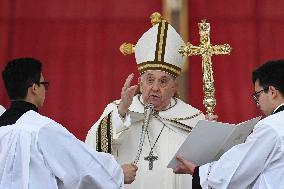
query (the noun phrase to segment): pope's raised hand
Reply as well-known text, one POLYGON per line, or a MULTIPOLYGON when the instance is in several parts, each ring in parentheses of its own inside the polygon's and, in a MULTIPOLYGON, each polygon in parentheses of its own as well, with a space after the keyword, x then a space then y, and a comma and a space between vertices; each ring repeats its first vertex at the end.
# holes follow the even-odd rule
POLYGON ((118 111, 121 116, 124 117, 130 106, 132 102, 132 101, 137 89, 137 85, 135 85, 131 86, 131 82, 134 76, 134 75, 132 72, 127 78, 121 91, 121 100, 118 106, 118 111))

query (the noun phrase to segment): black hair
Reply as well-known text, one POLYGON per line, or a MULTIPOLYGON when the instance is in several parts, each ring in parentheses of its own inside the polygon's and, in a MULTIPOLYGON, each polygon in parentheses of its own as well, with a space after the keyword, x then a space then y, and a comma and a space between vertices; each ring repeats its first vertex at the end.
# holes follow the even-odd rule
POLYGON ((275 60, 269 61, 262 65, 260 67, 253 71, 252 76, 252 81, 254 85, 257 80, 259 81, 259 85, 263 87, 263 88, 267 88, 270 86, 274 86, 284 97, 284 61, 283 59, 281 60, 275 60))
POLYGON ((6 90, 11 101, 12 100, 16 100, 23 99, 26 97, 28 89, 32 84, 37 83, 40 81, 41 74, 42 70, 42 63, 38 60, 32 58, 26 57, 28 58, 20 58, 14 59, 8 62, 5 68, 2 73, 2 76, 6 90))

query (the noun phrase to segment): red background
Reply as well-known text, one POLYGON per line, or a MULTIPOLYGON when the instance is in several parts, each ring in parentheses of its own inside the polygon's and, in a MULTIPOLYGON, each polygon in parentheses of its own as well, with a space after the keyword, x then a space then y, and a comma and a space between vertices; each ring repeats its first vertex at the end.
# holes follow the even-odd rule
MULTIPOLYGON (((18 57, 29 56, 42 60, 44 64, 43 70, 46 80, 51 82, 44 107, 40 111, 65 126, 80 139, 84 140, 87 132, 94 122, 98 119, 104 108, 111 101, 120 97, 120 90, 128 74, 135 73, 135 84, 138 76, 134 56, 122 56, 117 48, 124 42, 131 42, 135 44, 141 35, 151 26, 149 17, 151 13, 162 9, 162 2, 155 0, 132 1, 128 0, 113 1, 86 0, 82 1, 76 0, 51 0, 47 1, 27 0, 0 0, 0 65, 1 71, 8 60, 18 57)), ((234 123, 248 119, 258 114, 257 109, 250 96, 253 91, 253 86, 250 79, 252 69, 269 59, 276 59, 283 58, 284 26, 284 2, 279 0, 239 0, 219 0, 211 1, 203 0, 189 1, 189 37, 192 44, 199 45, 198 23, 202 18, 211 23, 211 44, 218 44, 228 43, 234 48, 230 56, 216 56, 212 57, 217 101, 216 111, 221 121, 234 123)), ((203 96, 200 57, 191 57, 188 73, 189 79, 189 91, 188 95, 189 103, 198 108, 204 110, 202 103, 203 96)), ((0 103, 7 108, 9 104, 2 80, 0 86, 0 103)))

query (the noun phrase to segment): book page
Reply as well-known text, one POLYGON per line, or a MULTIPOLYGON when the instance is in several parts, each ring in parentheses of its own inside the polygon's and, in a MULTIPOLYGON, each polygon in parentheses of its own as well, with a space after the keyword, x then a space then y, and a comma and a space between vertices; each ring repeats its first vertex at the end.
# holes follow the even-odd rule
POLYGON ((203 164, 209 161, 215 157, 225 140, 232 132, 235 126, 231 124, 226 124, 218 122, 213 122, 204 120, 200 120, 197 124, 192 130, 185 141, 178 150, 176 154, 171 161, 167 167, 172 168, 177 167, 178 163, 176 159, 176 155, 180 155, 194 163, 194 164, 199 165, 203 164))
POLYGON ((176 155, 180 155, 193 163, 198 166, 217 160, 222 154, 233 146, 242 142, 243 142, 253 129, 255 124, 260 120, 260 117, 247 121, 242 123, 237 126, 233 124, 224 123, 204 120, 200 120, 190 133, 185 141, 178 150, 175 155, 169 163, 167 167, 170 168, 174 168, 178 165, 178 161, 176 159, 176 155))
POLYGON ((222 146, 219 152, 215 158, 215 160, 219 159, 223 153, 224 153, 234 146, 238 144, 244 143, 249 134, 252 132, 255 125, 261 118, 262 117, 257 117, 250 120, 240 123, 239 124, 235 126, 235 128, 230 136, 222 146))

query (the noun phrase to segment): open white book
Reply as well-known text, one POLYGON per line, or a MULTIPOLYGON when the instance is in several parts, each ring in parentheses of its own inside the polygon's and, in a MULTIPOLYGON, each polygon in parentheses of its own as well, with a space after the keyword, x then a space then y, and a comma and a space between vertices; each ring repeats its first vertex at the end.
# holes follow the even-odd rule
POLYGON ((262 117, 257 117, 250 120, 241 123, 236 125, 235 124, 231 124, 204 120, 200 120, 190 133, 185 141, 181 146, 175 155, 169 163, 167 167, 170 168, 174 168, 178 165, 178 161, 176 160, 176 156, 180 155, 193 163, 198 166, 203 165, 210 162, 215 161, 219 159, 221 155, 231 148, 236 145, 244 142, 248 136, 252 131, 255 125, 262 117))

